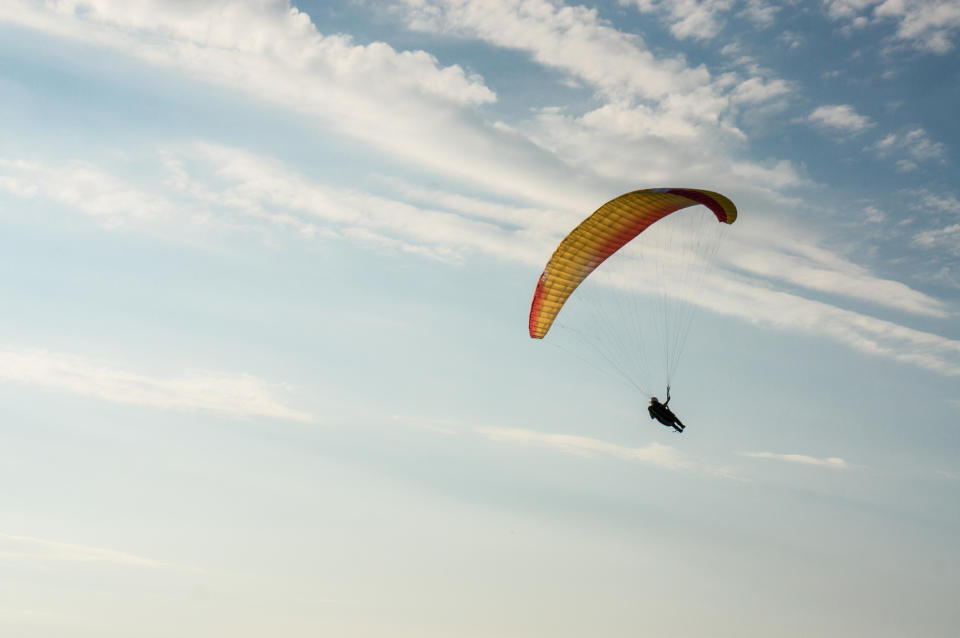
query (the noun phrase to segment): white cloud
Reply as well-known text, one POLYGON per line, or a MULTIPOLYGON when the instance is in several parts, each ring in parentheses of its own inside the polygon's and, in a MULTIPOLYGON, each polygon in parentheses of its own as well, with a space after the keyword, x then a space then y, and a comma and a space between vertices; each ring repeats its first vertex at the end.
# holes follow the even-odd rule
POLYGON ((919 49, 936 54, 946 54, 954 48, 953 40, 960 29, 960 5, 954 0, 822 0, 829 16, 834 19, 846 21, 850 28, 862 28, 871 24, 881 24, 887 21, 893 21, 896 26, 895 37, 919 49))
POLYGON ((51 165, 33 161, 15 160, 0 158, 0 190, 25 199, 41 198, 55 201, 99 219, 108 227, 114 227, 154 220, 184 217, 184 208, 164 198, 145 191, 130 183, 87 163, 74 162, 62 165, 51 165))
POLYGON ((951 214, 960 217, 960 200, 954 195, 950 193, 934 193, 927 191, 921 192, 921 205, 927 208, 951 214))
POLYGON ((310 415, 284 405, 272 395, 277 386, 247 374, 227 374, 212 372, 198 372, 170 378, 156 377, 129 371, 101 362, 60 353, 18 348, 0 347, 0 381, 50 389, 110 402, 151 407, 168 410, 217 413, 237 417, 265 417, 307 422, 314 420, 310 415))
POLYGON ((937 159, 942 159, 945 155, 946 150, 944 145, 940 143, 932 142, 923 129, 916 129, 907 133, 903 139, 903 144, 910 156, 917 161, 921 161, 937 159))
POLYGON ((580 6, 560 6, 547 0, 490 0, 481 4, 460 0, 405 0, 408 25, 415 29, 459 34, 480 39, 502 47, 526 51, 539 63, 566 71, 599 88, 611 97, 620 99, 634 97, 660 100, 678 92, 688 92, 709 82, 709 74, 704 67, 689 68, 682 58, 658 58, 648 51, 638 36, 620 32, 598 17, 596 10, 580 6))
POLYGON ((768 81, 758 77, 753 77, 739 84, 732 94, 732 99, 736 102, 747 103, 764 102, 785 94, 791 91, 789 84, 783 80, 777 79, 768 81))
POLYGON ((220 0, 210 3, 171 3, 154 0, 108 0, 36 4, 25 0, 0 3, 0 21, 103 48, 152 65, 176 69, 189 77, 222 86, 312 117, 318 124, 414 164, 520 196, 560 203, 590 198, 552 160, 518 134, 485 124, 477 115, 477 108, 496 99, 481 78, 456 65, 444 66, 424 51, 397 51, 384 43, 356 44, 348 36, 320 34, 306 15, 282 0, 266 0, 255 3, 220 0))
POLYGON ((643 13, 659 13, 670 26, 671 33, 679 39, 691 38, 704 40, 716 37, 725 25, 725 15, 735 10, 753 22, 763 27, 771 25, 780 7, 766 0, 620 0, 620 5, 633 6, 643 13))
POLYGON ((912 241, 916 245, 927 248, 937 247, 940 249, 948 251, 955 255, 960 256, 960 224, 953 224, 940 229, 929 230, 921 232, 915 235, 912 241))
MULTIPOLYGON (((942 251, 944 255, 960 256, 960 222, 960 200, 952 192, 933 192, 925 190, 920 190, 909 193, 917 198, 916 202, 911 206, 925 219, 934 221, 928 223, 928 228, 915 234, 911 243, 915 246, 928 250, 935 249, 942 251)), ((957 284, 949 281, 951 268, 948 266, 945 272, 949 283, 957 284)))
MULTIPOLYGON (((733 185, 746 181, 743 170, 763 179, 768 168, 735 157, 746 138, 734 123, 737 116, 783 94, 789 88, 781 79, 727 74, 714 79, 703 65, 691 69, 682 58, 653 55, 638 36, 617 31, 585 7, 563 7, 544 0, 493 0, 482 5, 457 1, 412 1, 403 5, 410 26, 483 39, 495 45, 527 51, 534 59, 596 89, 605 103, 585 116, 551 119, 542 112, 532 121, 513 126, 484 122, 478 109, 496 98, 481 78, 455 65, 445 67, 423 51, 401 52, 381 43, 357 44, 346 36, 320 34, 306 15, 280 0, 251 3, 218 2, 169 4, 155 0, 63 2, 40 5, 20 0, 0 6, 0 20, 100 47, 158 66, 173 68, 193 78, 227 87, 308 115, 326 127, 359 140, 404 161, 551 208, 587 208, 607 191, 603 179, 631 183, 677 173, 676 167, 692 167, 686 178, 731 176, 733 185), (694 137, 699 140, 693 162, 687 145, 666 142, 694 137), (644 164, 652 157, 659 161, 644 176, 626 169, 644 164), (569 143, 570 133, 582 139, 599 132, 590 145, 569 143)), ((763 187, 783 187, 780 170, 763 187)))
POLYGON ((138 556, 114 550, 59 542, 21 536, 0 533, 0 560, 21 560, 89 563, 104 563, 134 567, 169 568, 175 566, 165 562, 138 556))
MULTIPOLYGON (((722 255, 731 265, 757 276, 775 279, 810 290, 865 301, 922 315, 945 318, 948 314, 944 303, 896 281, 877 278, 865 268, 819 246, 816 238, 805 236, 800 229, 785 226, 767 227, 755 223, 751 228, 730 235, 727 239, 728 247, 722 255)), ((868 208, 869 219, 874 222, 880 211, 868 208)))
POLYGON ((865 219, 871 223, 877 224, 881 224, 885 222, 888 216, 881 210, 874 206, 866 206, 863 211, 864 213, 865 219))
POLYGON ((883 1, 881 0, 823 0, 823 4, 827 9, 829 16, 833 18, 852 18, 857 16, 863 11, 883 1))
MULTIPOLYGON (((709 39, 715 37, 724 25, 722 15, 730 11, 734 4, 734 0, 620 0, 621 4, 635 6, 642 12, 660 12, 665 14, 672 34, 679 39, 691 38, 696 39, 709 39)), ((753 2, 750 8, 756 16, 766 19, 767 13, 757 2, 753 2)))
POLYGON ((847 469, 851 467, 844 459, 837 457, 829 457, 823 458, 797 454, 781 454, 769 452, 744 452, 743 455, 752 458, 769 459, 787 462, 841 469, 847 469))
POLYGON ((881 157, 888 157, 895 154, 904 156, 895 162, 901 170, 909 171, 918 168, 920 163, 931 161, 944 161, 946 156, 946 148, 944 144, 930 140, 925 130, 920 127, 909 131, 903 135, 889 134, 867 148, 881 157))
MULTIPOLYGON (((210 80, 219 77, 225 84, 244 86, 266 97, 272 89, 280 89, 280 95, 287 98, 294 79, 308 75, 329 87, 335 78, 339 86, 350 85, 358 78, 376 77, 387 94, 399 96, 411 91, 456 104, 480 104, 496 99, 479 77, 467 75, 459 66, 440 67, 434 57, 422 51, 398 52, 382 42, 356 46, 347 36, 319 34, 307 15, 290 6, 288 0, 263 0, 251 3, 221 0, 199 3, 156 0, 52 0, 41 5, 13 0, 0 11, 0 20, 107 47, 122 49, 151 63, 183 68, 210 80), (270 81, 275 72, 282 84, 270 81)), ((302 97, 315 100, 315 94, 307 92, 302 97)))
POLYGON ((563 453, 586 457, 607 456, 672 470, 694 471, 724 478, 742 480, 731 468, 702 465, 682 457, 674 447, 654 442, 642 447, 627 447, 592 438, 574 435, 547 433, 526 429, 491 427, 477 427, 475 432, 490 439, 501 443, 539 447, 553 450, 563 453))
POLYGON ((762 27, 770 26, 774 23, 776 14, 780 10, 781 6, 775 2, 769 2, 766 0, 747 0, 747 6, 743 11, 746 16, 757 24, 762 27))
POLYGON ((885 153, 894 148, 897 144, 898 140, 898 136, 894 134, 889 134, 870 147, 871 149, 881 153, 885 153))
POLYGON ((725 278, 713 277, 702 286, 698 302, 715 311, 762 325, 771 325, 783 330, 826 337, 867 354, 888 358, 949 376, 960 376, 960 342, 934 334, 916 330, 888 321, 789 293, 770 289, 755 281, 725 278))
POLYGON ((876 18, 889 18, 898 21, 897 38, 908 41, 917 47, 938 54, 944 54, 953 49, 954 44, 952 40, 960 29, 960 4, 953 0, 886 0, 875 9, 876 18))
POLYGON ((408 0, 399 4, 411 28, 478 38, 493 45, 525 51, 539 64, 560 70, 596 90, 601 105, 587 114, 569 114, 559 108, 540 108, 533 121, 516 128, 541 147, 575 167, 578 173, 596 172, 605 177, 627 178, 626 166, 633 167, 632 182, 637 181, 636 167, 647 166, 654 157, 672 165, 689 166, 689 158, 680 146, 696 137, 699 158, 710 158, 711 175, 729 166, 731 153, 746 139, 734 121, 746 106, 752 108, 786 93, 790 87, 785 81, 764 76, 746 77, 731 72, 713 78, 705 66, 690 67, 683 58, 654 55, 637 35, 618 31, 599 17, 597 11, 580 6, 562 6, 546 0, 492 0, 481 5, 460 0, 408 0), (623 143, 626 136, 633 142, 630 146, 623 143))
MULTIPOLYGON (((233 148, 202 144, 167 154, 167 165, 175 168, 176 178, 165 182, 177 197, 197 207, 206 205, 223 217, 245 218, 318 239, 355 241, 378 249, 397 250, 449 261, 482 254, 541 268, 561 237, 591 208, 565 208, 551 214, 540 209, 514 208, 452 194, 407 187, 394 180, 385 183, 399 195, 391 197, 326 186, 291 171, 281 163, 233 148), (436 196, 435 206, 422 203, 436 196)), ((928 316, 946 317, 944 304, 901 283, 877 278, 864 268, 818 245, 818 240, 782 223, 763 223, 759 217, 728 236, 727 265, 733 272, 719 269, 709 273, 702 289, 690 291, 677 287, 673 294, 691 296, 693 303, 721 313, 786 330, 828 337, 856 349, 950 375, 960 375, 960 343, 805 297, 803 290, 860 300, 928 316), (778 280, 797 288, 797 294, 778 290, 773 282, 778 280)), ((264 412, 288 410, 261 391, 264 412)), ((607 270, 628 273, 633 262, 628 254, 607 270)), ((923 237, 919 241, 940 241, 940 236, 923 237)), ((165 388, 168 382, 154 379, 151 383, 165 388)), ((228 383, 224 381, 218 394, 225 395, 228 383)))
POLYGON ((477 433, 499 442, 530 445, 552 449, 566 453, 584 456, 592 456, 599 455, 637 461, 670 469, 687 469, 692 466, 689 462, 681 460, 675 448, 655 442, 643 447, 635 448, 622 446, 583 436, 546 433, 524 429, 489 427, 481 427, 474 429, 477 433))
MULTIPOLYGON (((290 219, 292 225, 318 225, 332 238, 338 237, 383 247, 391 247, 444 260, 457 260, 472 251, 514 259, 526 255, 530 260, 542 247, 531 243, 531 237, 526 228, 506 229, 496 222, 503 216, 519 219, 520 211, 510 212, 507 207, 492 208, 483 204, 469 205, 464 198, 447 197, 440 203, 455 208, 468 207, 470 216, 407 203, 398 199, 319 184, 293 172, 283 164, 236 149, 211 145, 198 145, 190 159, 206 164, 221 182, 203 193, 204 200, 257 217, 280 216, 290 219), (484 214, 493 216, 484 220, 484 214)), ((421 197, 426 193, 406 190, 408 195, 421 197)), ((197 185, 193 188, 198 191, 204 187, 197 185)))
POLYGON ((868 117, 857 114, 851 105, 825 105, 817 108, 808 116, 808 120, 815 124, 848 133, 858 133, 874 125, 868 117))

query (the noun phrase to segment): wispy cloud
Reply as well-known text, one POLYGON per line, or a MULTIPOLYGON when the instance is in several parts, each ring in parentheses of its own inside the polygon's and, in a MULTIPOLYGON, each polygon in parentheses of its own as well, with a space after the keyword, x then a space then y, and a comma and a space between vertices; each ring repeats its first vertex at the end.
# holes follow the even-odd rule
POLYGON ((859 133, 875 125, 869 117, 858 114, 851 105, 827 105, 818 107, 808 115, 808 120, 814 124, 845 133, 859 133))
POLYGON ((735 4, 734 0, 620 0, 621 4, 634 6, 642 12, 658 12, 662 14, 669 25, 671 33, 679 39, 710 39, 717 35, 724 25, 723 16, 735 4))
MULTIPOLYGON (((598 11, 581 6, 566 6, 544 0, 495 0, 481 5, 453 0, 397 0, 411 28, 481 39, 495 46, 525 51, 535 63, 559 70, 593 90, 600 105, 585 114, 547 106, 538 109, 534 118, 513 130, 578 170, 579 175, 593 173, 623 182, 649 181, 654 184, 668 176, 684 175, 690 179, 701 173, 726 183, 781 184, 780 179, 745 179, 741 169, 763 174, 768 168, 736 157, 745 137, 736 122, 743 114, 789 92, 789 83, 752 67, 747 75, 730 71, 715 76, 705 65, 691 66, 681 57, 672 57, 652 52, 638 35, 617 30, 598 15, 598 11)), ((783 178, 783 171, 771 177, 783 178)), ((778 169, 790 168, 780 163, 778 169)))
POLYGON ((482 4, 466 3, 455 0, 405 0, 397 4, 405 8, 408 24, 415 29, 467 35, 504 47, 526 51, 539 63, 566 71, 602 90, 607 96, 625 98, 637 96, 650 99, 663 99, 672 94, 686 93, 709 82, 709 74, 704 67, 689 68, 681 58, 657 57, 646 48, 638 36, 619 31, 600 18, 596 10, 580 6, 564 6, 545 0, 491 0, 482 4))
MULTIPOLYGON (((731 246, 724 253, 724 259, 737 268, 745 270, 755 275, 775 279, 806 289, 865 301, 918 314, 944 318, 948 316, 947 305, 900 282, 878 278, 863 267, 838 254, 820 247, 814 238, 804 237, 800 229, 789 229, 785 227, 765 228, 760 224, 726 239, 731 246)), ((873 221, 877 221, 878 210, 867 210, 873 221)))
POLYGON ((168 410, 211 412, 237 417, 266 417, 306 422, 313 420, 313 416, 285 405, 272 394, 278 386, 247 374, 228 374, 212 372, 198 372, 170 378, 152 376, 127 370, 86 358, 41 350, 0 347, 0 381, 46 388, 110 402, 151 407, 168 410))
POLYGON ((0 533, 0 560, 12 560, 45 561, 88 563, 103 563, 134 567, 159 568, 171 568, 176 566, 167 562, 147 558, 115 550, 72 544, 29 537, 0 533))
POLYGON ((642 13, 658 13, 669 26, 671 32, 677 39, 690 39, 708 40, 717 36, 725 25, 727 15, 735 11, 760 26, 770 26, 780 8, 777 4, 763 0, 620 0, 620 5, 633 6, 642 13))
POLYGON ((921 163, 931 161, 943 161, 946 156, 946 148, 944 144, 931 141, 924 129, 918 128, 901 135, 891 133, 867 148, 882 157, 897 155, 901 156, 896 162, 898 169, 904 172, 908 172, 917 169, 921 163))
POLYGON ((643 447, 635 448, 622 446, 591 438, 573 435, 544 433, 532 430, 491 427, 481 427, 476 429, 479 434, 496 441, 508 443, 530 445, 552 449, 566 453, 584 456, 611 456, 627 460, 633 460, 671 469, 687 469, 693 466, 690 462, 682 460, 674 447, 661 444, 655 442, 643 447))
POLYGON ((834 468, 839 469, 848 469, 852 466, 843 459, 838 457, 815 457, 799 454, 782 454, 770 452, 744 452, 743 455, 752 458, 776 460, 785 462, 834 468))
POLYGON ((682 57, 653 54, 637 35, 618 31, 590 9, 538 0, 498 0, 481 4, 436 0, 396 2, 411 27, 482 39, 498 46, 527 51, 536 62, 559 70, 594 89, 601 104, 588 114, 569 114, 541 109, 532 120, 511 125, 477 116, 497 98, 480 77, 454 65, 445 67, 424 51, 398 51, 383 43, 359 44, 347 36, 321 34, 305 15, 282 0, 262 3, 185 3, 173 7, 158 0, 35 3, 19 0, 0 6, 0 21, 107 48, 150 65, 175 69, 189 77, 225 87, 315 118, 316 122, 408 162, 546 207, 589 207, 607 191, 605 184, 659 183, 681 173, 691 184, 707 178, 713 184, 771 192, 804 182, 789 161, 755 162, 741 156, 744 135, 736 126, 738 116, 783 95, 790 86, 767 73, 712 75, 705 65, 689 66, 682 57), (670 142, 696 137, 697 145, 682 144, 670 142))
POLYGON ((492 427, 478 427, 473 430, 477 433, 496 442, 517 445, 532 446, 554 450, 562 453, 586 457, 607 456, 672 470, 695 471, 725 478, 739 479, 731 468, 702 465, 681 456, 674 447, 654 442, 642 447, 627 447, 592 438, 575 435, 547 433, 527 429, 492 427))
MULTIPOLYGON (((282 163, 235 148, 199 144, 166 154, 167 161, 176 166, 177 180, 166 180, 176 198, 219 211, 219 215, 266 221, 268 227, 288 228, 302 237, 356 242, 380 250, 402 251, 444 261, 459 261, 474 255, 487 255, 540 268, 557 242, 584 214, 568 206, 551 215, 542 209, 512 207, 434 190, 425 191, 391 179, 383 183, 393 196, 354 191, 321 184, 295 172, 282 163), (435 197, 434 207, 423 202, 435 197)), ((946 305, 901 283, 879 278, 847 259, 819 246, 816 239, 781 223, 757 222, 727 237, 733 249, 726 252, 729 271, 717 268, 709 273, 702 289, 693 292, 677 286, 671 294, 690 295, 693 302, 713 311, 788 330, 825 336, 855 349, 951 375, 960 374, 960 343, 804 296, 804 291, 829 294, 935 317, 947 317, 946 305), (775 282, 786 283, 796 292, 788 292, 775 282)), ((628 253, 607 268, 613 279, 626 276, 635 264, 628 253)), ((949 240, 949 231, 919 238, 918 243, 949 240)), ((264 405, 277 403, 261 394, 264 405)))
POLYGON ((947 192, 936 193, 928 191, 920 191, 920 205, 925 208, 950 214, 960 218, 960 199, 954 194, 947 192))
POLYGON ((934 248, 943 251, 943 255, 960 256, 960 200, 954 194, 947 192, 933 192, 925 190, 921 190, 910 193, 917 198, 913 208, 927 219, 931 220, 927 229, 916 233, 913 237, 911 243, 916 246, 926 249, 934 248))
POLYGON ((17 159, 0 158, 0 190, 24 199, 42 199, 54 201, 101 220, 105 226, 114 227, 164 219, 182 219, 190 215, 183 205, 146 191, 91 164, 82 162, 70 162, 58 165, 17 159))
POLYGON ((892 21, 896 27, 894 38, 915 48, 935 54, 946 54, 954 48, 954 39, 960 30, 960 7, 955 0, 823 0, 828 14, 833 19, 843 21, 851 28, 863 28, 870 25, 881 25, 892 21))
POLYGON ((852 18, 862 13, 865 9, 870 8, 884 0, 823 0, 823 4, 826 8, 829 16, 833 18, 852 18))
POLYGON ((942 228, 924 231, 918 233, 913 237, 912 244, 928 248, 936 247, 947 251, 955 255, 960 255, 960 224, 953 224, 942 228))
POLYGON ((894 19, 897 23, 897 38, 909 42, 916 47, 937 54, 944 54, 952 50, 954 46, 953 39, 960 30, 960 5, 954 0, 886 0, 875 9, 875 14, 878 19, 894 19))
POLYGON ((25 0, 0 3, 0 21, 110 50, 157 67, 174 69, 188 77, 224 87, 311 117, 324 126, 388 154, 504 192, 560 202, 590 198, 557 172, 557 164, 517 133, 495 127, 477 117, 477 109, 497 99, 481 78, 455 65, 444 66, 425 51, 399 51, 383 43, 357 44, 349 36, 320 34, 307 15, 283 0, 253 3, 227 1, 171 4, 157 0, 104 0, 94 3, 64 1, 39 4, 25 0))

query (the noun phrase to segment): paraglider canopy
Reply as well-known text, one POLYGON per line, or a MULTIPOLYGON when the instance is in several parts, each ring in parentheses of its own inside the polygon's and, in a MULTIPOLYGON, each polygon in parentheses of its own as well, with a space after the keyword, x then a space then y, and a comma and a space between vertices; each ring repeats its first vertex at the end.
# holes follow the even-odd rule
POLYGON ((655 222, 676 211, 701 203, 711 210, 721 223, 731 224, 736 220, 737 210, 733 202, 721 194, 706 190, 683 188, 655 188, 630 192, 607 202, 569 233, 556 249, 540 277, 535 292, 529 317, 529 333, 532 338, 542 338, 546 335, 563 305, 580 283, 603 262, 655 222))
POLYGON ((703 305, 702 284, 716 263, 713 259, 725 229, 737 219, 737 209, 731 200, 715 191, 687 188, 654 188, 630 192, 609 201, 584 220, 560 242, 538 280, 528 319, 529 336, 537 340, 545 337, 564 307, 563 336, 550 342, 603 372, 615 375, 650 397, 650 391, 670 384, 677 369, 697 308, 703 305), (620 250, 616 267, 591 276, 602 263, 620 250), (689 212, 673 213, 694 206, 689 212), (575 290, 575 302, 568 303, 575 290))

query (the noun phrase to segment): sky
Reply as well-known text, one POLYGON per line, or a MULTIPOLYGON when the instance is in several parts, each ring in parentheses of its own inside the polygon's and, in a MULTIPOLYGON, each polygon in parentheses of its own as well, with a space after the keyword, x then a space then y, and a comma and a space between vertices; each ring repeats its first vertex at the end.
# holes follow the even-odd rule
MULTIPOLYGON (((579 4, 552 0, 37 0, 5 0, 0 12, 0 634, 23 637, 285 636, 518 638, 627 637, 956 636, 960 556, 960 133, 960 4, 955 0, 614 0, 579 4), (559 240, 602 203, 626 191, 656 187, 704 188, 726 194, 740 209, 689 304, 697 312, 674 379, 671 406, 688 426, 682 435, 649 421, 645 396, 562 348, 562 333, 530 340, 526 321, 536 280, 559 240)), ((637 266, 628 256, 608 263, 611 276, 637 266)))

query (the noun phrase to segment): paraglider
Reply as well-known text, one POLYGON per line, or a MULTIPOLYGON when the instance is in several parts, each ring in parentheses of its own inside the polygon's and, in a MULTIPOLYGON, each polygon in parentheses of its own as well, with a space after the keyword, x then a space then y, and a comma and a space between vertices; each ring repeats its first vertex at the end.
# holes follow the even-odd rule
POLYGON ((668 386, 667 391, 667 399, 665 403, 660 403, 657 397, 651 397, 648 412, 651 419, 655 419, 663 425, 669 427, 673 427, 678 433, 682 433, 685 428, 685 426, 675 414, 669 409, 668 405, 670 401, 670 390, 668 386))
MULTIPOLYGON (((676 212, 699 204, 709 209, 718 222, 729 225, 737 219, 737 207, 726 197, 713 191, 687 188, 653 188, 626 193, 604 204, 569 233, 556 248, 537 282, 528 321, 529 336, 535 339, 543 339, 574 292, 601 264, 659 221, 676 212)), ((662 309, 647 316, 631 308, 631 321, 639 322, 635 333, 659 322, 662 330, 665 367, 663 374, 669 394, 670 383, 692 319, 690 287, 678 286, 679 290, 672 289, 670 281, 679 280, 674 270, 675 257, 656 268, 651 267, 635 274, 634 281, 655 292, 660 285, 659 296, 662 309)), ((605 345, 592 334, 592 326, 579 331, 610 367, 637 388, 650 395, 619 360, 627 354, 621 339, 605 345)), ((711 243, 682 235, 679 241, 662 251, 643 245, 636 247, 639 262, 649 253, 655 257, 682 252, 686 245, 700 248, 711 243)), ((681 432, 685 427, 667 406, 653 397, 648 412, 652 418, 681 432)), ((687 270, 707 269, 709 253, 687 258, 687 270)))

